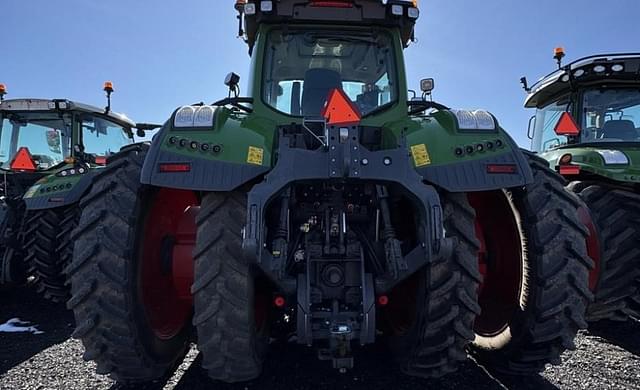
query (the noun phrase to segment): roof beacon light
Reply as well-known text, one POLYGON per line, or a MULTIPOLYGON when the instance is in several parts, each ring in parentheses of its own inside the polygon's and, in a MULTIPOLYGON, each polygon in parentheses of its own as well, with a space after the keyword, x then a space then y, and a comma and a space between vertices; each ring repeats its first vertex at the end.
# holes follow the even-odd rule
POLYGON ((0 83, 0 102, 4 100, 4 96, 7 94, 7 90, 5 85, 0 83))
POLYGON ((556 47, 554 51, 554 58, 557 62, 559 70, 562 66, 562 60, 565 56, 566 55, 563 47, 556 47))
POLYGON ((107 99, 107 105, 105 108, 105 113, 107 113, 108 114, 111 110, 111 95, 114 91, 113 84, 111 81, 105 81, 104 84, 103 89, 106 93, 107 99))

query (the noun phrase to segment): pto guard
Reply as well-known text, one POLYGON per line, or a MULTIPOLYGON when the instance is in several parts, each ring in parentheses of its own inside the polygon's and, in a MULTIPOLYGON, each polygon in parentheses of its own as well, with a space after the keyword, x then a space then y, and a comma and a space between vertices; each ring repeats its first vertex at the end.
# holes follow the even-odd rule
POLYGON ((398 184, 413 201, 421 218, 424 235, 421 239, 423 245, 419 246, 406 256, 398 278, 388 283, 376 282, 376 292, 388 291, 426 264, 436 256, 446 256, 451 249, 449 243, 443 236, 443 216, 439 197, 434 187, 424 184, 422 178, 413 167, 406 145, 402 145, 397 148, 371 152, 358 141, 358 130, 357 126, 345 127, 328 126, 328 145, 312 150, 291 147, 281 132, 277 164, 265 177, 263 182, 254 186, 248 194, 248 211, 243 243, 243 249, 248 259, 257 263, 266 274, 287 293, 294 293, 296 289, 296 279, 282 279, 278 272, 281 266, 281 261, 273 256, 265 247, 266 234, 265 229, 265 213, 272 200, 285 191, 289 185, 296 182, 337 180, 362 181, 398 184))

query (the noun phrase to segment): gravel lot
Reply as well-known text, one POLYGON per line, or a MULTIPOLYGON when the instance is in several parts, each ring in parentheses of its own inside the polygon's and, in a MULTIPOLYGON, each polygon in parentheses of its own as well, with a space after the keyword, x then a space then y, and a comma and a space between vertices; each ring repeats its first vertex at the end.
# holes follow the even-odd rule
MULTIPOLYGON (((331 369, 328 362, 318 362, 312 350, 296 346, 273 344, 264 375, 255 381, 239 385, 230 385, 211 382, 200 367, 197 350, 193 349, 174 377, 167 382, 151 388, 158 389, 365 389, 506 389, 640 389, 640 321, 624 323, 599 323, 576 340, 577 351, 565 353, 563 366, 548 369, 541 375, 525 379, 500 376, 489 372, 471 361, 455 374, 440 380, 423 380, 407 377, 396 371, 383 346, 376 346, 360 350, 356 357, 356 368, 343 376, 331 369)), ((52 305, 40 299, 28 289, 22 288, 10 291, 0 291, 0 325, 15 317, 34 323, 44 334, 12 333, 0 333, 0 389, 122 389, 107 377, 95 375, 93 364, 84 362, 81 357, 83 349, 79 342, 69 339, 73 329, 73 315, 61 306, 52 305)))

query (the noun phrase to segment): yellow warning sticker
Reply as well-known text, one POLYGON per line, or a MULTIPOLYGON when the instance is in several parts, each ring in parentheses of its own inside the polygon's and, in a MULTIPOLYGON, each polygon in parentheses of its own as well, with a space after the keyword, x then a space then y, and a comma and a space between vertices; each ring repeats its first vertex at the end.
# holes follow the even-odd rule
POLYGON ((247 160, 248 163, 256 165, 262 165, 263 161, 264 152, 262 148, 252 147, 254 146, 249 146, 247 160))
POLYGON ((427 148, 425 144, 419 144, 411 146, 411 151, 414 161, 416 167, 425 166, 431 164, 431 160, 427 148))

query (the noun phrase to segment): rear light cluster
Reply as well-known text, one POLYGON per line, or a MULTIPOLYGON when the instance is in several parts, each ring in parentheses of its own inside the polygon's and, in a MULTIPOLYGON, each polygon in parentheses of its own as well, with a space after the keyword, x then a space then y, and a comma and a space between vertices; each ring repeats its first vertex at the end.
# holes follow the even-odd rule
POLYGON ((74 186, 70 183, 64 183, 62 184, 44 187, 41 187, 39 191, 42 194, 53 192, 62 191, 67 191, 69 190, 74 186))
POLYGON ((461 146, 455 148, 454 153, 457 157, 461 157, 475 154, 476 153, 480 153, 489 152, 504 148, 504 141, 497 139, 498 140, 487 141, 483 141, 476 144, 461 146))
POLYGON ((171 136, 168 140, 168 145, 176 147, 194 151, 198 151, 206 153, 210 152, 214 154, 218 154, 223 150, 223 146, 220 144, 202 143, 198 141, 185 138, 180 138, 175 136, 171 136))

